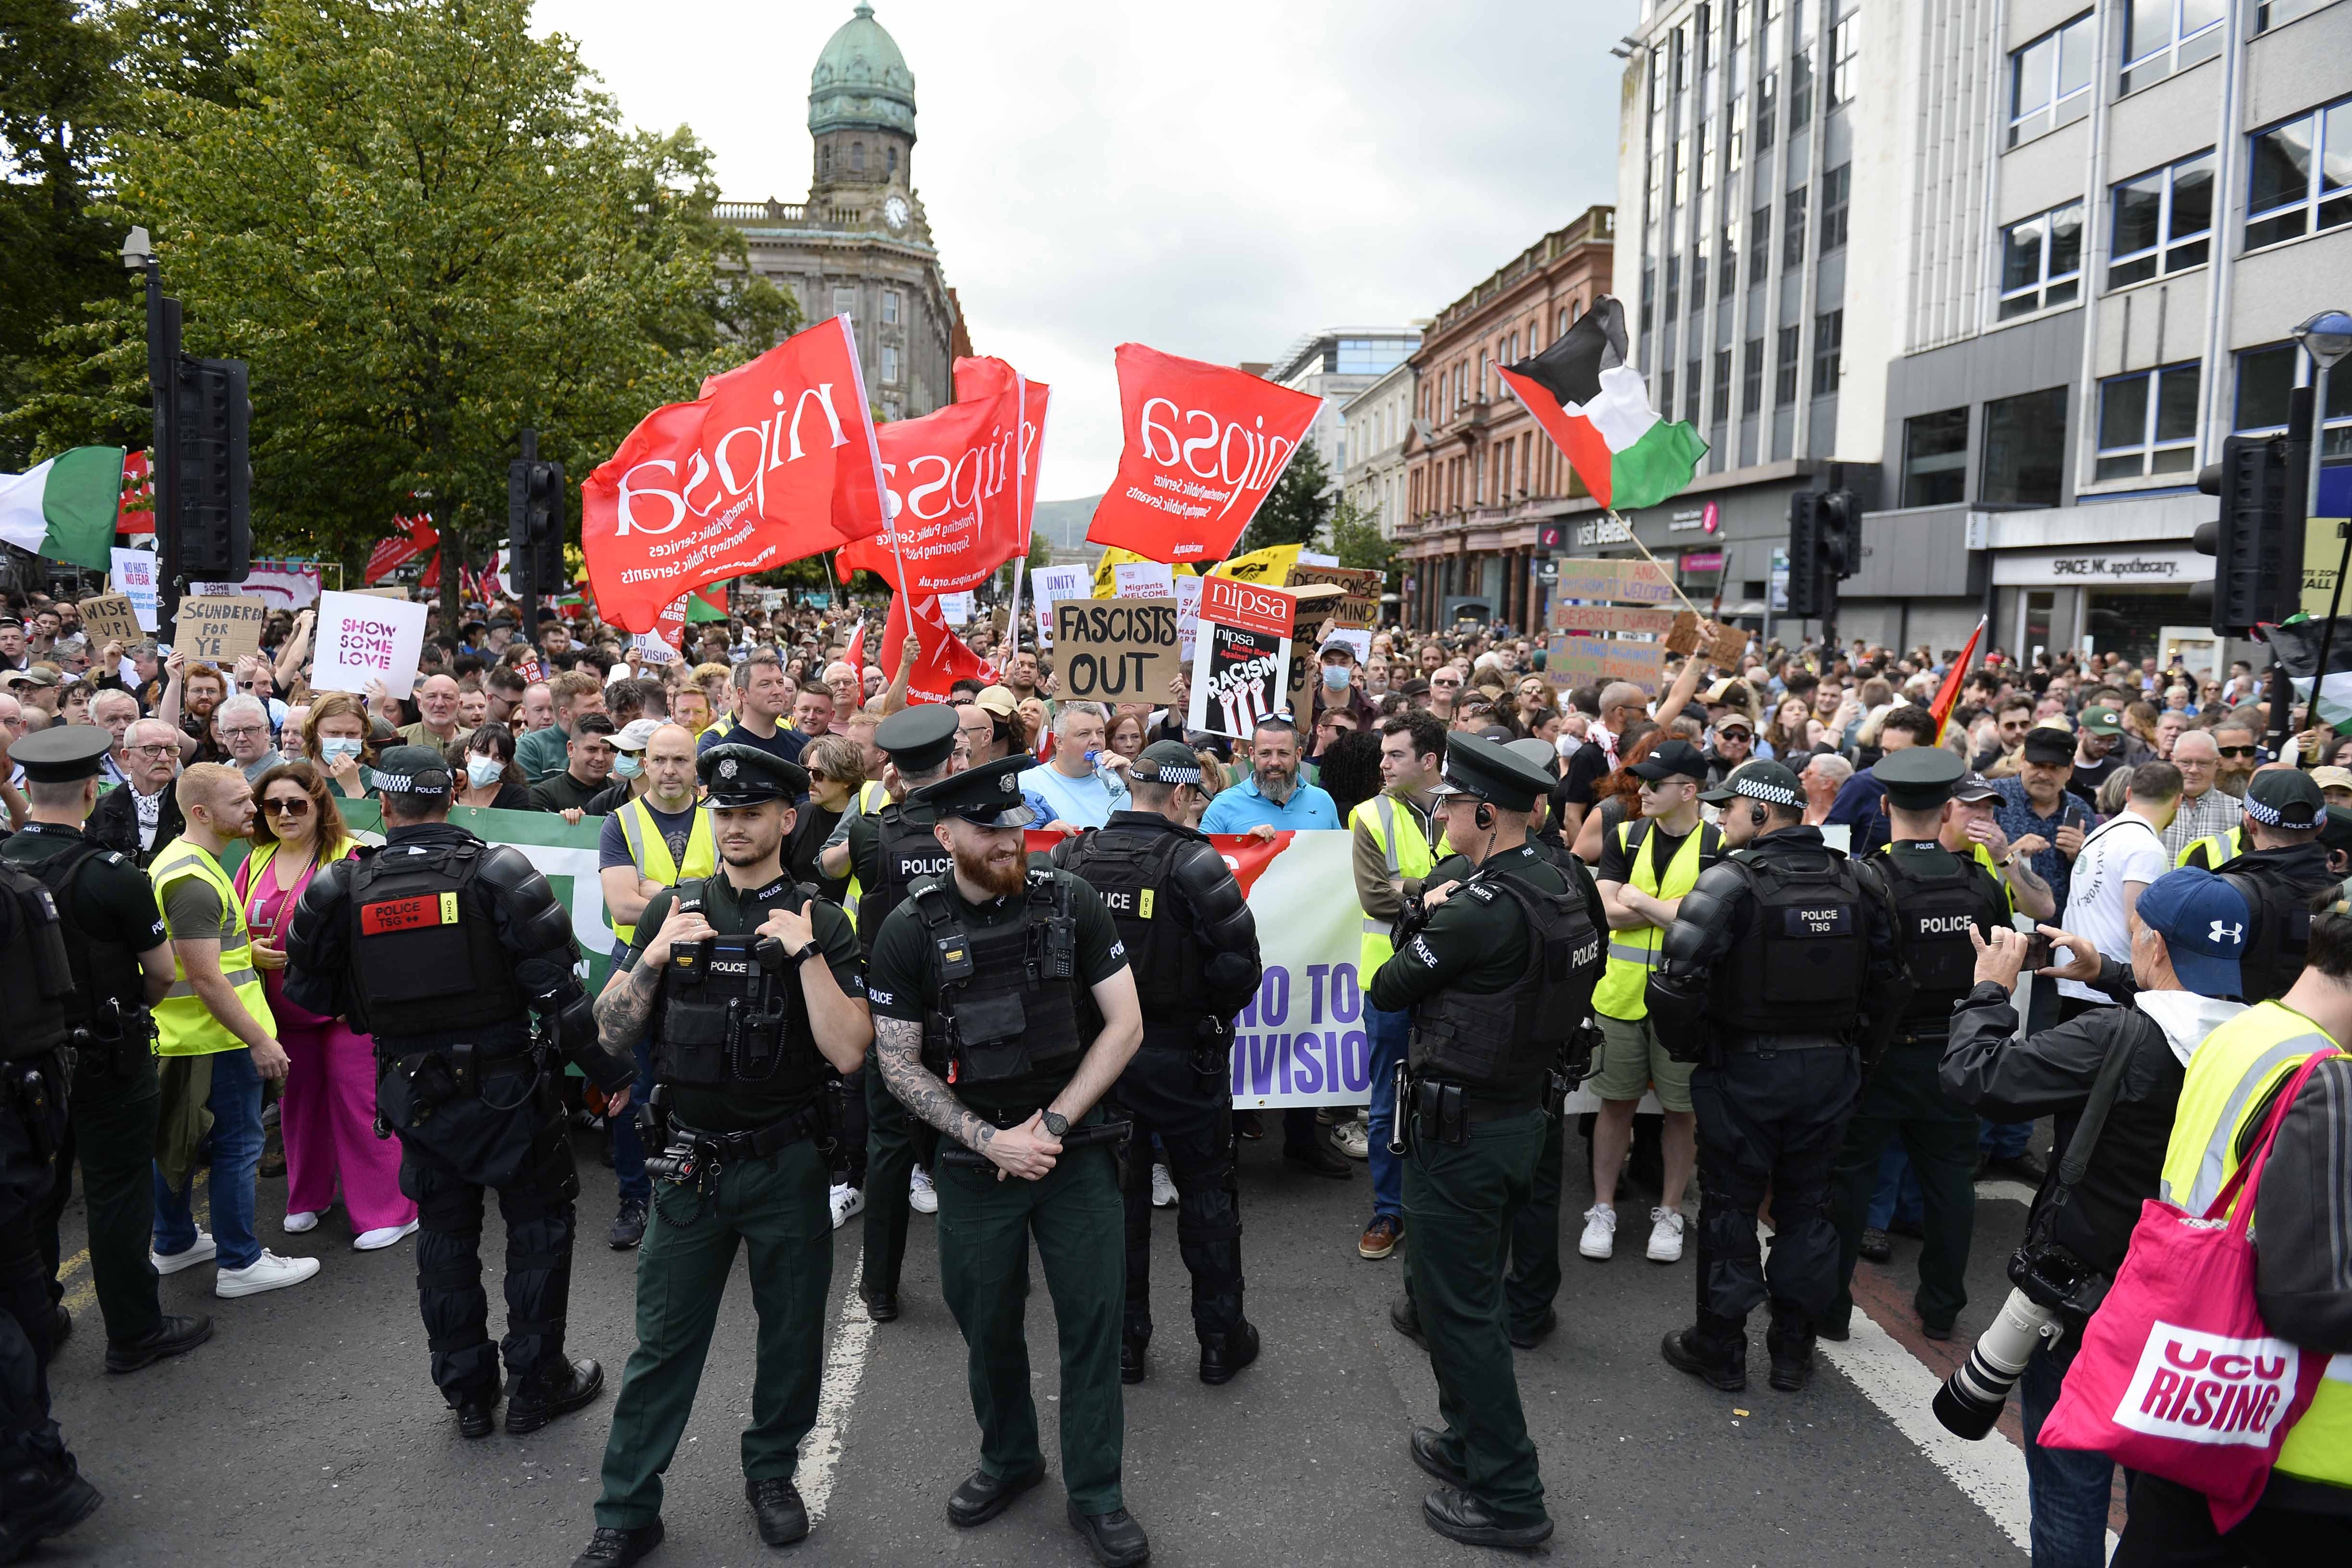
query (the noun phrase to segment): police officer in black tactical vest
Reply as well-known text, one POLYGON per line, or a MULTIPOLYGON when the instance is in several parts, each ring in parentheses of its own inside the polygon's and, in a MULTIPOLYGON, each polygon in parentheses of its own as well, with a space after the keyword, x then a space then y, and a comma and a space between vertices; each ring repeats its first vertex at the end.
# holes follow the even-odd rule
POLYGON ((1527 1434, 1506 1322, 1505 1267, 1516 1219, 1531 1203, 1563 1070, 1602 968, 1602 936, 1589 899, 1528 838, 1533 810, 1553 781, 1545 770, 1491 741, 1459 733, 1450 737, 1437 808, 1448 842, 1472 871, 1459 884, 1428 891, 1398 926, 1399 946, 1366 988, 1373 1007, 1412 1013, 1404 1083, 1398 1099, 1411 1291, 1438 1382, 1443 1430, 1417 1427, 1409 1445, 1416 1464, 1445 1484, 1424 1498, 1423 1519, 1437 1532, 1466 1544, 1530 1549, 1552 1533, 1534 1445, 1527 1434))
MULTIPOLYGON (((917 1166, 932 1167, 937 1144, 936 1130, 916 1121, 882 1083, 879 1072, 866 1069, 858 1075, 865 1115, 866 1162, 862 1270, 857 1291, 873 1322, 890 1322, 899 1315, 898 1289, 909 1224, 912 1178, 917 1166)), ((823 863, 828 874, 853 874, 858 884, 856 935, 868 958, 884 919, 904 901, 914 883, 947 873, 953 860, 935 834, 935 815, 929 806, 909 797, 869 812, 846 813, 840 827, 841 859, 828 843, 823 863)), ((916 790, 956 770, 957 708, 942 704, 923 704, 892 714, 876 727, 875 737, 904 790, 916 790)))
POLYGON ((1748 1314, 1769 1295, 1771 1386, 1795 1392, 1810 1378, 1815 1319, 1830 1308, 1839 1287, 1839 1240, 1828 1211, 1832 1171, 1861 1086, 1862 1059, 1875 1061, 1903 1014, 1910 992, 1883 882, 1824 843, 1817 828, 1803 824, 1803 797, 1795 776, 1778 762, 1749 761, 1718 789, 1725 841, 1736 852, 1700 875, 1663 940, 1661 967, 1648 979, 1645 999, 1662 1037, 1696 1058, 1692 1085, 1702 1191, 1695 1325, 1668 1333, 1661 1349, 1669 1364, 1728 1391, 1745 1387, 1748 1314), (1755 1218, 1769 1187, 1775 1237, 1768 1270, 1762 1263, 1755 1218))
POLYGON ((0 992, 7 1009, 6 1028, 0 1030, 0 1561, 14 1561, 38 1541, 70 1529, 102 1503, 100 1492, 81 1477, 50 1410, 46 1368, 54 1351, 56 1321, 47 1265, 36 1231, 60 1173, 58 1156, 68 1124, 68 1080, 60 1054, 72 1037, 67 1011, 77 981, 55 895, 45 883, 20 867, 13 856, 0 862, 0 992))
POLYGON ((574 1568, 615 1568, 636 1562, 662 1542, 663 1479, 688 1420, 739 1241, 746 1248, 759 1326, 751 1425, 740 1443, 746 1490, 763 1542, 776 1548, 804 1538, 811 1521, 793 1479, 799 1445, 815 1423, 832 1260, 829 1155, 838 1123, 839 1075, 856 1071, 872 1038, 855 934, 843 910, 787 873, 780 855, 809 779, 803 768, 755 746, 718 744, 698 758, 722 870, 656 893, 595 1009, 606 1048, 624 1052, 650 1030, 655 1088, 641 1113, 655 1196, 638 1262, 636 1340, 616 1397, 593 1537, 574 1568))
POLYGON ((1874 771, 1885 789, 1892 841, 1873 859, 1892 900, 1902 954, 1916 986, 1885 1056, 1868 1072, 1834 1166, 1832 1218, 1839 1233, 1839 1291, 1814 1327, 1823 1338, 1845 1339, 1853 1307, 1850 1288, 1883 1153, 1889 1140, 1899 1136, 1921 1186, 1924 1239, 1916 1306, 1929 1338, 1947 1339, 1966 1300, 1965 1279, 1976 1208, 1977 1115, 1945 1094, 1937 1078, 1953 1009, 1973 988, 1978 937, 2011 925, 2010 894, 1984 862, 1946 849, 1940 838, 1966 769, 1960 758, 1938 747, 1916 747, 1883 757, 1874 771))
MULTIPOLYGON (((16 743, 12 755, 25 768, 31 820, 0 846, 0 859, 41 881, 55 901, 75 982, 64 1007, 75 1058, 68 1138, 58 1155, 59 1178, 38 1215, 37 1232, 50 1276, 50 1298, 58 1301, 58 1222, 69 1193, 68 1167, 78 1155, 82 1171, 91 1281, 106 1327, 108 1371, 125 1374, 195 1347, 213 1332, 210 1317, 163 1314, 149 1251, 153 1222, 152 1166, 161 1103, 150 1009, 173 979, 173 954, 150 879, 128 858, 86 838, 83 829, 112 737, 101 727, 58 725, 16 743)), ((61 1302, 54 1312, 58 1340, 71 1329, 61 1302)))
POLYGON ((1033 1237, 1051 1295, 1060 1346, 1060 1442, 1069 1521, 1101 1563, 1118 1568, 1148 1558, 1148 1538, 1122 1503, 1123 1413, 1118 1353, 1124 1293, 1124 1212, 1117 1165, 1127 1127, 1106 1117, 1100 1103, 1134 1055, 1144 1030, 1135 986, 1117 927, 1098 894, 1076 874, 1027 863, 1022 830, 1033 821, 1016 779, 1030 759, 1013 756, 939 781, 913 796, 937 815, 936 839, 954 859, 950 874, 923 882, 883 923, 874 943, 867 986, 876 1022, 875 1062, 893 1094, 940 1133, 939 1232, 942 1291, 968 1344, 968 1384, 982 1434, 980 1464, 948 1500, 950 1522, 966 1529, 989 1521, 1045 1477, 1024 1324, 1033 1237))
POLYGON ((520 1436, 594 1398, 604 1381, 595 1360, 566 1361, 563 1347, 578 1182, 553 1073, 560 1069, 531 1020, 611 1098, 614 1114, 625 1110, 635 1057, 601 1049, 589 1000, 572 968, 577 956, 570 914, 527 857, 511 846, 489 845, 446 821, 454 778, 444 757, 426 747, 393 747, 376 765, 387 843, 320 868, 299 905, 288 936, 287 996, 312 1012, 343 1016, 373 1037, 380 1065, 378 1123, 403 1139, 402 1190, 419 1204, 418 1289, 434 1378, 468 1438, 488 1436, 495 1425, 500 1350, 509 1375, 507 1431, 520 1436), (499 1347, 489 1343, 478 1250, 485 1188, 496 1188, 506 1226, 507 1333, 499 1347))
MULTIPOLYGON (((1188 825, 1199 807, 1202 769, 1197 755, 1180 742, 1162 740, 1145 748, 1130 767, 1129 786, 1136 809, 1111 813, 1107 825, 1055 845, 1050 862, 1082 877, 1100 894, 1126 946, 1145 1020, 1142 1047, 1112 1092, 1139 1139, 1160 1136, 1177 1192, 1179 1253, 1191 1274, 1201 1381, 1221 1385, 1258 1356, 1259 1331, 1244 1318, 1239 1239, 1241 1228, 1232 1126, 1229 1054, 1234 1017, 1255 993, 1264 971, 1253 916, 1231 869, 1204 836, 1188 825)), ((1150 1162, 1139 1152, 1125 1172, 1127 1256, 1126 1304, 1120 1358, 1122 1382, 1142 1382, 1151 1326, 1150 1312, 1150 1162)))
POLYGON ((2320 840, 2328 824, 2324 793, 2309 774, 2290 767, 2270 766, 2255 772, 2244 799, 2245 849, 2216 869, 2244 898, 2253 919, 2240 965, 2245 1002, 2252 1004, 2281 998, 2304 969, 2313 896, 2331 886, 2336 876, 2327 864, 2327 849, 2320 840))

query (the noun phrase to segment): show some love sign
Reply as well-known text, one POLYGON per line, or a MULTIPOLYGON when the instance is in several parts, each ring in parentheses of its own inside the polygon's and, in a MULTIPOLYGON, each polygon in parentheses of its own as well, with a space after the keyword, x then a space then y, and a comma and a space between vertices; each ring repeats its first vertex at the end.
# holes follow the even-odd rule
POLYGON ((390 695, 406 698, 414 687, 429 606, 352 592, 328 591, 320 596, 312 685, 315 689, 365 694, 373 682, 382 682, 390 695))

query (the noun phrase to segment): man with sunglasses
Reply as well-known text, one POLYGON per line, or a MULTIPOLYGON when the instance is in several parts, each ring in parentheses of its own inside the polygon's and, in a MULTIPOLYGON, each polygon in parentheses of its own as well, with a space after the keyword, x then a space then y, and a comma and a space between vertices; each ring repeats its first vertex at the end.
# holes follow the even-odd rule
POLYGON ((2254 722, 2233 716, 2216 726, 2212 731, 2221 759, 2217 782, 2220 789, 2242 800, 2255 771, 2264 758, 2254 722))

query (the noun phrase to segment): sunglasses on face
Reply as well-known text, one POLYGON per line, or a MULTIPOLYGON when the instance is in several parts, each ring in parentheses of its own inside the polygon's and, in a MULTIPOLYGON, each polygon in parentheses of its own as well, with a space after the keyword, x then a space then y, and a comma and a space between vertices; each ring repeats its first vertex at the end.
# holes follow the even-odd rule
POLYGON ((2217 748, 2220 757, 2231 758, 2250 758, 2259 755, 2259 748, 2253 745, 2241 747, 2221 747, 2217 748))
POLYGON ((263 802, 263 810, 273 815, 290 817, 299 817, 309 814, 312 809, 312 802, 305 797, 270 799, 263 802))

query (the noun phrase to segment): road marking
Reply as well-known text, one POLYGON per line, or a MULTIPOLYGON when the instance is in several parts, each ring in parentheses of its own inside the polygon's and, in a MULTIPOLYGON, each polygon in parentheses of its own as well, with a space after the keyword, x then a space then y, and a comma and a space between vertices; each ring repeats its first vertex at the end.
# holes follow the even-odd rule
POLYGON ((870 1352, 874 1324, 854 1284, 862 1275, 863 1255, 862 1246, 851 1276, 853 1283, 844 1301, 841 1323, 826 1358, 821 1380, 819 1409, 805 1443, 796 1479, 810 1521, 823 1520, 842 1452, 842 1439, 870 1352))
POLYGON ((1976 1195, 1980 1199, 2010 1201, 2031 1207, 2037 1194, 2036 1189, 2021 1181, 2007 1179, 1982 1179, 1975 1183, 1976 1195))

